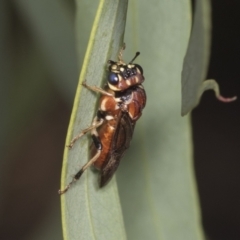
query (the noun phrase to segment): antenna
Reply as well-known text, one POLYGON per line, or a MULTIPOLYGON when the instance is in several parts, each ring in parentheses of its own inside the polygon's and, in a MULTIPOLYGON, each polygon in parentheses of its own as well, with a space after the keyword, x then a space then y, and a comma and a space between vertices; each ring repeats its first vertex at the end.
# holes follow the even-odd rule
POLYGON ((133 63, 133 62, 140 54, 140 52, 136 52, 135 56, 134 57, 129 63, 129 64, 133 63))

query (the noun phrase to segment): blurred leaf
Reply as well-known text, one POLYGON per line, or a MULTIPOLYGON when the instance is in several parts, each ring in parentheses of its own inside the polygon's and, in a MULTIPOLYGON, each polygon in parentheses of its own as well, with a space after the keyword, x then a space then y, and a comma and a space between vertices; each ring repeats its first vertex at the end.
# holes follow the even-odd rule
MULTIPOLYGON (((62 210, 63 234, 65 239, 102 239, 106 240, 119 239, 126 239, 120 205, 115 180, 114 178, 104 189, 98 189, 96 176, 88 169, 83 175, 80 180, 73 185, 69 191, 62 196, 62 210)), ((81 130, 89 126, 95 113, 95 108, 96 98, 95 94, 86 89, 81 89, 80 83, 86 79, 89 85, 95 85, 99 86, 105 74, 106 65, 107 59, 116 59, 117 54, 122 44, 125 26, 127 7, 127 0, 121 0, 116 1, 106 0, 101 0, 98 7, 81 73, 76 95, 67 137, 66 144, 68 144, 73 136, 78 134, 81 130)), ((84 137, 77 142, 72 150, 65 149, 61 185, 63 189, 70 181, 72 177, 79 169, 77 169, 83 165, 88 161, 88 140, 84 137)), ((86 11, 85 19, 89 19, 86 11)), ((81 31, 81 29, 77 27, 77 31, 81 31)), ((76 23, 80 26, 82 22, 76 23)), ((81 2, 79 0, 78 7, 81 2)))
POLYGON ((76 10, 77 8, 76 15, 76 22, 75 26, 77 43, 77 53, 79 65, 81 67, 83 62, 84 56, 85 55, 92 27, 99 2, 98 1, 84 0, 77 0, 76 3, 76 10))
POLYGON ((71 103, 73 98, 77 76, 79 69, 77 65, 77 56, 75 46, 73 13, 68 6, 66 1, 52 0, 51 1, 45 0, 30 1, 28 0, 13 0, 26 26, 28 27, 34 42, 44 58, 47 67, 53 77, 52 80, 54 80, 56 85, 66 99, 71 103))
MULTIPOLYGON (((40 159, 46 149, 41 149, 41 136, 34 134, 35 126, 39 125, 43 126, 43 118, 56 107, 57 100, 53 96, 53 88, 50 80, 49 73, 46 69, 45 60, 41 54, 40 49, 32 39, 31 30, 23 22, 19 10, 12 1, 1 1, 1 22, 0 26, 1 32, 0 41, 3 55, 0 61, 1 68, 0 72, 2 81, 1 82, 1 112, 3 116, 1 124, 3 130, 1 142, 1 159, 5 159, 1 163, 0 169, 1 181, 0 191, 1 199, 0 210, 4 219, 1 225, 1 239, 14 239, 15 235, 19 239, 23 238, 38 225, 41 221, 45 211, 44 205, 37 202, 45 203, 41 197, 45 198, 44 194, 40 194, 41 190, 37 186, 39 182, 36 179, 35 167, 34 162, 37 159, 29 157, 33 151, 40 159), (34 195, 34 190, 30 193, 18 196, 18 192, 28 192, 31 186, 39 193, 34 195), (39 205, 41 205, 41 214, 32 219, 31 215, 39 211, 39 205), (38 143, 40 151, 34 151, 33 148, 34 143, 38 143), (24 204, 32 211, 22 211, 24 204), (29 148, 25 156, 24 147, 29 148), (38 201, 32 201, 32 193, 34 197, 38 201), (21 219, 18 223, 13 219, 21 219), (16 218, 11 218, 13 213, 16 218)), ((59 216, 56 216, 54 223, 52 220, 52 227, 58 225, 55 229, 55 234, 62 235, 59 227, 59 216)), ((44 192, 51 187, 51 181, 45 189, 44 187, 44 192)), ((48 202, 51 201, 51 196, 46 194, 48 202)), ((47 179, 47 174, 42 174, 42 179, 47 179)), ((44 167, 44 160, 39 164, 44 167)), ((59 207, 59 202, 54 204, 59 207)), ((51 176, 56 175, 51 172, 51 176)), ((39 172, 42 171, 38 168, 39 172)))
POLYGON ((210 4, 209 0, 195 0, 195 11, 193 25, 191 35, 188 46, 188 49, 184 61, 182 75, 182 115, 186 115, 190 111, 199 103, 201 96, 205 90, 211 89, 215 91, 215 94, 218 100, 225 102, 230 102, 236 100, 236 97, 230 98, 225 98, 220 95, 218 83, 214 80, 204 81, 206 77, 208 66, 210 51, 211 27, 211 15, 210 4))
POLYGON ((141 55, 136 61, 143 67, 145 79, 144 85, 147 93, 147 105, 141 118, 137 123, 132 143, 123 160, 117 174, 117 178, 119 185, 119 192, 123 210, 125 223, 128 239, 144 240, 148 239, 175 240, 199 240, 203 239, 199 206, 192 159, 192 142, 189 116, 184 118, 180 117, 181 101, 181 75, 183 60, 186 52, 191 26, 191 10, 190 1, 156 0, 150 3, 146 1, 131 1, 128 18, 126 33, 127 50, 124 58, 130 60, 135 51, 140 51, 141 55))

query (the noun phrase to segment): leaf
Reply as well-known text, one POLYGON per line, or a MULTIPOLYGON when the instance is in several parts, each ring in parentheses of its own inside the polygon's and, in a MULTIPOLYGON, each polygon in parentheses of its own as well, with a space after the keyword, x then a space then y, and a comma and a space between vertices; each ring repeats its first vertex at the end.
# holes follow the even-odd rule
POLYGON ((218 85, 215 80, 211 80, 203 81, 206 77, 210 52, 211 25, 210 6, 209 0, 195 0, 195 11, 193 24, 191 36, 189 42, 187 52, 184 61, 182 75, 182 115, 186 115, 190 111, 199 103, 201 96, 205 90, 211 89, 215 91, 215 94, 218 100, 225 102, 230 102, 236 100, 236 97, 229 98, 225 98, 220 95, 218 85))
POLYGON ((67 3, 56 0, 47 1, 47 0, 36 1, 20 0, 14 0, 13 3, 24 21, 24 25, 28 26, 32 35, 33 40, 41 52, 41 54, 45 59, 45 65, 54 77, 51 79, 55 81, 55 85, 59 88, 58 89, 69 102, 72 101, 75 89, 72 86, 74 81, 73 80, 77 78, 77 67, 76 54, 74 46, 74 41, 73 32, 74 27, 71 13, 68 8, 67 3))
POLYGON ((191 29, 191 12, 190 1, 165 1, 160 1, 151 1, 150 5, 148 1, 131 1, 129 9, 129 13, 126 31, 126 38, 127 50, 124 59, 130 59, 135 51, 140 51, 142 55, 135 61, 143 67, 145 79, 144 86, 147 93, 147 105, 140 120, 136 124, 135 133, 130 148, 126 153, 117 173, 117 177, 128 239, 144 240, 148 239, 161 240, 202 240, 203 236, 197 191, 194 174, 194 169, 192 159, 192 142, 189 116, 182 118, 180 114, 181 104, 181 74, 183 61, 186 51, 191 29))
MULTIPOLYGON (((101 81, 105 75, 106 63, 108 59, 115 59, 119 50, 123 43, 123 38, 125 26, 127 7, 127 0, 101 0, 99 4, 82 68, 74 104, 66 141, 66 145, 69 144, 70 140, 82 130, 90 125, 95 113, 96 95, 88 90, 81 87, 81 83, 86 79, 88 84, 100 86, 101 81)), ((121 211, 116 184, 114 179, 103 189, 98 189, 97 176, 88 168, 79 181, 74 184, 61 198, 63 230, 64 239, 102 239, 106 240, 119 239, 126 239, 121 211)), ((62 190, 71 180, 73 175, 89 160, 88 155, 88 141, 85 136, 76 143, 71 151, 66 148, 64 152, 64 157, 61 184, 62 190)), ((81 22, 77 22, 77 26, 81 26, 81 22)), ((76 29, 81 32, 81 27, 76 29)))

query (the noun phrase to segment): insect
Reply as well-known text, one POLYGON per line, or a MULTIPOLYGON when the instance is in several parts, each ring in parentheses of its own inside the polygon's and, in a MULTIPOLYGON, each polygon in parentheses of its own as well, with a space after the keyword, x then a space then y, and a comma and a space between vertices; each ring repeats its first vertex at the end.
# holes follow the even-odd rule
POLYGON ((146 92, 141 84, 144 81, 143 70, 141 66, 132 62, 134 61, 140 53, 138 51, 132 60, 127 65, 123 60, 122 55, 125 48, 125 43, 118 55, 118 61, 108 60, 109 67, 108 68, 109 72, 107 82, 104 89, 94 86, 90 86, 84 81, 82 85, 90 90, 101 94, 102 95, 99 101, 99 108, 91 126, 81 131, 77 136, 73 138, 68 147, 72 148, 74 144, 77 140, 88 132, 91 132, 92 142, 90 149, 90 154, 91 158, 75 175, 72 180, 63 190, 59 190, 59 194, 65 193, 75 181, 77 181, 88 167, 93 166, 100 171, 100 178, 99 187, 105 186, 113 176, 119 165, 121 159, 125 151, 129 146, 132 138, 136 122, 142 114, 142 111, 146 103, 146 92))

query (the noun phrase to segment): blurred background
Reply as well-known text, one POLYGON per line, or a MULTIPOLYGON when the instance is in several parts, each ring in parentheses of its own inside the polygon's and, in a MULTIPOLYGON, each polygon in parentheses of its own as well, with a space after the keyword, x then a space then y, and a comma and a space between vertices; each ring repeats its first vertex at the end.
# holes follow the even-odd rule
MULTIPOLYGON (((1 177, 0 186, 0 240, 57 239, 62 239, 60 216, 60 199, 57 193, 59 188, 63 149, 81 64, 78 63, 74 28, 75 6, 74 1, 54 0, 50 1, 2 0, 0 4, 0 95, 1 123, 0 146, 1 150, 0 173, 1 177)), ((240 160, 240 143, 239 139, 240 131, 240 101, 228 104, 221 103, 216 100, 213 93, 209 91, 205 93, 199 106, 193 111, 192 116, 195 166, 202 210, 204 228, 210 240, 234 240, 240 239, 240 190, 240 160)), ((239 61, 240 51, 239 38, 240 20, 239 16, 240 2, 236 0, 229 1, 219 0, 212 0, 213 37, 212 48, 208 78, 216 78, 220 85, 222 95, 228 97, 236 95, 240 96, 240 74, 239 61)))

